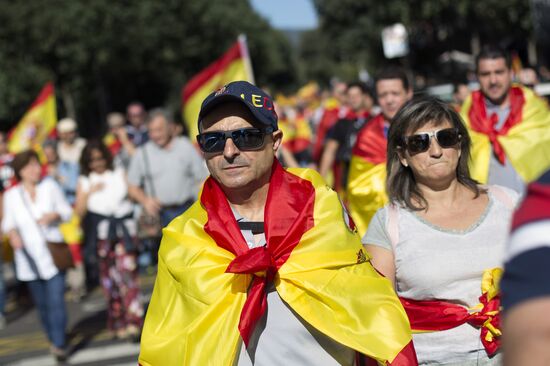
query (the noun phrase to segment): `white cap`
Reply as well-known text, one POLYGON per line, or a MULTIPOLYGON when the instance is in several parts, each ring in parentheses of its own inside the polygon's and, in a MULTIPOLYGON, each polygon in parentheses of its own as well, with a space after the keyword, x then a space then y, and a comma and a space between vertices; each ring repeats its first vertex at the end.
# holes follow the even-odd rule
POLYGON ((76 122, 73 119, 69 118, 65 118, 60 120, 59 120, 56 127, 58 133, 72 132, 77 130, 77 126, 76 122))

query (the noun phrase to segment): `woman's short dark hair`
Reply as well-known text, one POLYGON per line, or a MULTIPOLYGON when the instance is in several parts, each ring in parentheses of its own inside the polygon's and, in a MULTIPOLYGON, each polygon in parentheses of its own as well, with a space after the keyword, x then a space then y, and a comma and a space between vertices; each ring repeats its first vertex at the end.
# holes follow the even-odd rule
POLYGON ((428 203, 421 193, 416 184, 416 180, 410 167, 406 167, 401 164, 398 153, 404 151, 403 138, 422 127, 430 122, 439 125, 449 122, 458 130, 461 137, 460 144, 461 153, 456 170, 457 181, 475 193, 476 197, 481 193, 477 182, 471 178, 468 166, 470 158, 471 140, 467 130, 459 114, 449 105, 438 98, 424 96, 407 102, 393 118, 388 133, 387 158, 387 176, 386 187, 390 201, 413 210, 422 210, 428 208, 428 203))
POLYGON ((39 162, 40 160, 38 154, 33 150, 26 150, 16 154, 10 164, 14 172, 15 177, 17 181, 21 181, 21 177, 20 173, 23 168, 28 165, 31 160, 35 160, 39 162))
POLYGON ((113 159, 111 154, 109 150, 105 144, 99 140, 90 140, 84 148, 81 155, 80 160, 80 173, 83 175, 88 176, 91 171, 90 167, 91 159, 91 154, 93 150, 98 150, 106 161, 107 169, 109 170, 113 170, 113 159))

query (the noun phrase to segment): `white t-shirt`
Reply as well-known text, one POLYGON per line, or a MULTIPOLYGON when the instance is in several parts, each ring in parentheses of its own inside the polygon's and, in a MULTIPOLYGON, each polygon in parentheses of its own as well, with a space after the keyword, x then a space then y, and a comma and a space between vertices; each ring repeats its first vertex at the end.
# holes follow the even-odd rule
POLYGON ((125 172, 121 169, 115 169, 114 171, 108 170, 103 173, 99 174, 92 172, 87 176, 80 176, 78 180, 78 185, 84 192, 88 192, 91 186, 98 184, 102 184, 103 188, 90 194, 87 203, 87 209, 92 212, 105 216, 113 216, 118 218, 126 216, 133 212, 133 206, 131 202, 128 198, 128 187, 125 178, 125 172))
POLYGON ((61 221, 68 221, 72 214, 72 209, 65 198, 58 184, 52 178, 45 178, 36 186, 36 196, 34 202, 22 186, 18 185, 6 191, 4 195, 2 230, 6 233, 13 229, 17 229, 23 242, 25 251, 36 266, 36 271, 22 249, 15 250, 16 278, 21 281, 30 281, 40 279, 48 280, 58 273, 46 244, 46 240, 54 242, 62 242, 63 238, 58 228, 58 222, 47 226, 40 225, 36 222, 46 213, 57 212, 61 217, 61 221))
MULTIPOLYGON (((380 246, 393 252, 396 271, 396 290, 399 296, 416 300, 442 300, 470 308, 478 304, 481 293, 481 281, 484 270, 503 266, 504 252, 510 226, 512 210, 507 204, 496 198, 490 188, 488 205, 479 220, 466 230, 450 230, 438 227, 428 222, 413 212, 403 208, 398 208, 398 240, 393 249, 388 229, 388 206, 378 210, 373 218, 363 239, 362 243, 380 246)), ((413 334, 413 340, 420 365, 500 365, 500 355, 489 360, 480 339, 480 330, 468 324, 464 324, 448 330, 413 334)), ((499 187, 502 192, 508 196, 514 205, 518 199, 518 194, 510 189, 499 187)))
MULTIPOLYGON (((108 170, 100 174, 92 172, 87 176, 80 176, 78 182, 79 186, 84 192, 88 192, 91 186, 98 184, 103 184, 103 188, 90 194, 87 203, 87 210, 93 213, 108 217, 123 218, 132 214, 134 206, 128 197, 128 188, 123 168, 122 169, 108 170)), ((109 230, 109 220, 103 220, 98 223, 97 232, 99 239, 107 239, 109 230)), ((131 236, 135 235, 137 229, 135 220, 132 216, 123 221, 126 228, 131 236)), ((123 235, 120 231, 117 235, 123 235)))
MULTIPOLYGON (((267 311, 256 325, 249 342, 249 349, 242 343, 234 364, 238 366, 245 366, 260 365, 264 366, 295 365, 312 365, 321 366, 354 365, 355 359, 355 351, 337 342, 310 325, 304 320, 281 298, 272 284, 267 290, 267 311)), ((241 230, 249 248, 266 245, 265 236, 256 244, 251 230, 241 230)), ((234 211, 237 221, 247 221, 234 211)))
POLYGON ((79 162, 82 151, 86 145, 86 140, 79 137, 75 139, 74 144, 70 145, 61 142, 59 143, 57 149, 58 156, 61 161, 66 161, 78 164, 79 162))

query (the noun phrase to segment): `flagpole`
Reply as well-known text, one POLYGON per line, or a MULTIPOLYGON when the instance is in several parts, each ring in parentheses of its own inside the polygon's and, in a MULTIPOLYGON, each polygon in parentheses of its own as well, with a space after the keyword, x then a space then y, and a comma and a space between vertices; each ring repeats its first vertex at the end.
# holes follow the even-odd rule
POLYGON ((241 53, 243 56, 244 63, 247 74, 248 74, 249 80, 252 84, 256 84, 255 83, 254 75, 250 58, 247 43, 247 38, 245 34, 240 34, 238 37, 238 41, 241 53))

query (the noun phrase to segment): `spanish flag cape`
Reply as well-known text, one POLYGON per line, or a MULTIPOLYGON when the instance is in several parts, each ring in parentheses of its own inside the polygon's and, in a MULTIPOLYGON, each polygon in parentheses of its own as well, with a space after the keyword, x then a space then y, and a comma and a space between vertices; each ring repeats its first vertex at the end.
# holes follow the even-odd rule
POLYGON ((308 122, 302 114, 298 114, 293 118, 291 119, 287 117, 280 119, 278 124, 285 138, 283 144, 292 153, 296 154, 308 149, 311 143, 312 135, 311 129, 308 122))
POLYGON ((367 124, 359 133, 353 149, 350 164, 346 197, 350 213, 356 224, 360 235, 364 235, 371 219, 379 208, 383 207, 388 201, 385 188, 386 172, 386 154, 387 140, 384 134, 384 126, 385 120, 382 114, 379 114, 370 121, 367 124))
POLYGON ((275 160, 264 215, 267 246, 249 249, 241 233, 227 200, 218 184, 210 176, 204 184, 199 201, 165 228, 159 254, 158 275, 143 330, 139 361, 142 366, 191 365, 232 365, 241 344, 240 338, 246 343, 257 321, 267 309, 265 288, 271 280, 279 295, 300 317, 331 338, 386 365, 417 365, 407 317, 389 281, 376 272, 362 248, 358 235, 346 225, 344 212, 337 196, 315 171, 304 169, 285 170, 275 160))
POLYGON ((550 113, 544 101, 529 89, 519 86, 513 86, 510 91, 510 113, 502 128, 498 132, 494 127, 497 122, 497 115, 487 116, 483 94, 479 91, 473 92, 466 100, 460 113, 468 126, 472 142, 472 155, 470 170, 472 177, 482 183, 487 183, 488 178, 490 158, 493 151, 500 162, 504 164, 506 156, 513 167, 526 183, 533 181, 550 167, 550 113))
POLYGON ((409 318, 413 332, 419 333, 452 329, 466 323, 481 329, 480 334, 481 341, 488 355, 492 356, 500 349, 500 338, 502 334, 500 327, 500 293, 499 284, 503 272, 501 268, 492 268, 484 271, 481 284, 481 295, 479 299, 480 303, 471 310, 457 304, 439 300, 419 300, 400 298, 409 318))
POLYGON ((323 108, 322 116, 319 123, 316 133, 315 141, 313 149, 313 157, 315 161, 320 161, 321 159, 324 147, 326 135, 332 126, 336 123, 340 116, 340 111, 341 111, 339 102, 334 98, 330 98, 325 101, 323 108))

